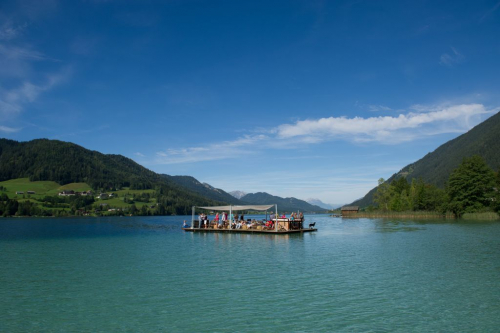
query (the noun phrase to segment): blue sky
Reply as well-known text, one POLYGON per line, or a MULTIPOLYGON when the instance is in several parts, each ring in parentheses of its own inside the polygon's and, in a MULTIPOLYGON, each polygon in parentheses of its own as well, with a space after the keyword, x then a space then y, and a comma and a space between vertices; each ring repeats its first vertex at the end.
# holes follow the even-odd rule
POLYGON ((381 177, 386 178, 445 142, 461 134, 500 110, 500 1, 492 1, 103 1, 5 1, 0 2, 0 136, 20 141, 42 138, 70 141, 89 149, 127 156, 155 172, 191 176, 227 191, 265 192, 285 197, 318 198, 327 203, 348 203, 364 195, 381 177))

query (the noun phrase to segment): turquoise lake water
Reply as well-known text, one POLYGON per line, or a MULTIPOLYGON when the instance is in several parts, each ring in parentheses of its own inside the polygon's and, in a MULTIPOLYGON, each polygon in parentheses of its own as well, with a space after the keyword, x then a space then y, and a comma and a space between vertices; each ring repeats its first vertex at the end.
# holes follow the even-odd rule
POLYGON ((42 219, 0 219, 0 332, 264 332, 390 332, 498 332, 500 328, 500 223, 434 220, 344 219, 318 215, 307 217, 307 222, 317 221, 318 232, 299 235, 258 235, 186 233, 179 228, 186 217, 141 217, 42 219))

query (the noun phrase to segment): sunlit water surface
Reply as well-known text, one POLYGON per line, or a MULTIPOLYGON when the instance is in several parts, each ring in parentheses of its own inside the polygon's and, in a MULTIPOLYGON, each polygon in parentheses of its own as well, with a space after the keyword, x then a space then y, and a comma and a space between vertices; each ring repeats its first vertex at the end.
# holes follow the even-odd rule
POLYGON ((179 228, 186 217, 147 217, 44 219, 0 219, 0 332, 69 332, 73 331, 112 332, 190 331, 233 332, 347 331, 454 332, 461 331, 492 332, 500 330, 500 223, 434 220, 342 219, 319 215, 307 216, 308 222, 317 221, 318 232, 299 235, 259 235, 186 233, 179 228))

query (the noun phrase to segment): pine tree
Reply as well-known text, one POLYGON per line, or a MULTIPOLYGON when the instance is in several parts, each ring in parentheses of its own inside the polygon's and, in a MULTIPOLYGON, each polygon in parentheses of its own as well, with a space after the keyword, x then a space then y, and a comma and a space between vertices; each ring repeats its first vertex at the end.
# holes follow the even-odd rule
POLYGON ((486 164, 482 157, 475 155, 469 158, 464 158, 460 166, 451 173, 448 182, 447 191, 449 198, 449 208, 458 218, 465 213, 475 212, 490 205, 494 196, 495 174, 486 164))

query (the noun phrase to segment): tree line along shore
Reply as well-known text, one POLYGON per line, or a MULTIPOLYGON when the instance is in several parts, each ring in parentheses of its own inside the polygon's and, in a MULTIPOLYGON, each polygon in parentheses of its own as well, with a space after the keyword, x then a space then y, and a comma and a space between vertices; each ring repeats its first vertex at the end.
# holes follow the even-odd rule
POLYGON ((495 172, 487 165, 482 157, 475 155, 468 158, 464 158, 462 162, 450 175, 443 189, 434 185, 426 183, 421 179, 412 179, 410 183, 405 177, 400 177, 388 183, 383 178, 379 179, 378 186, 373 198, 373 204, 361 209, 355 217, 390 217, 413 218, 457 218, 487 220, 494 220, 499 219, 500 207, 500 171, 495 172))

